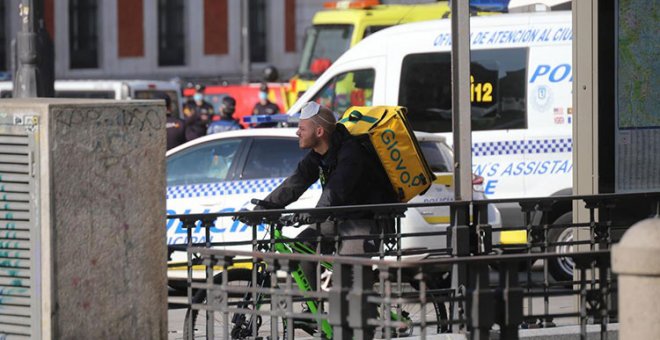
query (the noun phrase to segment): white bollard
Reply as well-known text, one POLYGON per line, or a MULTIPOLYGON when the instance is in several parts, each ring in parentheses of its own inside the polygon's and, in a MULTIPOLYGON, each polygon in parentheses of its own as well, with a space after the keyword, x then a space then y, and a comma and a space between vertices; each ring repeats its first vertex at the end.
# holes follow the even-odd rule
POLYGON ((618 290, 619 320, 620 324, 619 333, 619 338, 624 340, 651 339, 660 339, 660 270, 660 218, 653 218, 638 222, 626 231, 620 243, 612 247, 612 269, 618 276, 618 290))

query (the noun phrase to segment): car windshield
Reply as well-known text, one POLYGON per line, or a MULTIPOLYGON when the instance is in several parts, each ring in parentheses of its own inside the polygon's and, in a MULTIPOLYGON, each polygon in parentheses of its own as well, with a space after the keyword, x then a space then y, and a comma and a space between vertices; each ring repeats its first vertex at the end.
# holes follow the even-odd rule
POLYGON ((167 160, 167 186, 215 183, 225 181, 231 174, 229 171, 232 167, 236 153, 241 142, 241 139, 228 139, 222 140, 214 141, 192 147, 170 156, 167 160))
POLYGON ((420 145, 422 152, 430 167, 433 172, 449 172, 451 168, 450 166, 453 162, 453 157, 450 148, 445 144, 440 142, 434 141, 421 141, 420 145))
POLYGON ((298 73, 301 77, 306 78, 315 79, 350 47, 353 25, 315 25, 307 30, 301 61, 298 73))

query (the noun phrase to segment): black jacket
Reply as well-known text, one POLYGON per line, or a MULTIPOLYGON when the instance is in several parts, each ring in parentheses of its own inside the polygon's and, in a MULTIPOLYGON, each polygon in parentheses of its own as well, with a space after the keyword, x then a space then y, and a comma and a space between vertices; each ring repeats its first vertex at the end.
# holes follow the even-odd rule
POLYGON ((208 123, 210 122, 211 116, 214 112, 213 106, 207 102, 204 101, 201 106, 197 106, 194 101, 189 101, 184 107, 184 111, 186 128, 185 132, 186 142, 206 135, 208 123), (206 116, 206 120, 202 120, 202 116, 206 116))
POLYGON ((166 122, 167 140, 167 150, 173 148, 186 142, 185 135, 185 125, 183 120, 172 116, 168 113, 166 122))
MULTIPOLYGON (((317 207, 371 204, 390 203, 397 202, 397 197, 381 164, 376 154, 369 150, 358 137, 352 136, 341 123, 337 125, 331 139, 331 145, 326 155, 321 155, 312 150, 301 160, 293 174, 289 177, 269 195, 264 199, 276 206, 284 207, 295 201, 315 182, 320 178, 323 189, 317 207)), ((366 212, 361 212, 359 218, 370 218, 373 214, 366 212)))

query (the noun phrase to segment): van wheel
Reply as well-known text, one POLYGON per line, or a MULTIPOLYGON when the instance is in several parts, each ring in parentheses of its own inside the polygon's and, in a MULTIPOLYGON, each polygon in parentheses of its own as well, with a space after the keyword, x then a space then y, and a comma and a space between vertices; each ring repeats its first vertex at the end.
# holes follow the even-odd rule
MULTIPOLYGON (((573 252, 573 244, 566 244, 574 241, 573 229, 569 227, 567 228, 555 228, 548 231, 548 241, 551 243, 563 243, 565 244, 554 245, 547 249, 551 252, 562 253, 569 253, 573 252)), ((573 272, 575 265, 573 258, 569 257, 559 257, 548 260, 548 269, 553 278, 557 281, 573 281, 573 272)), ((572 212, 567 212, 554 221, 553 225, 568 225, 572 224, 572 212)))

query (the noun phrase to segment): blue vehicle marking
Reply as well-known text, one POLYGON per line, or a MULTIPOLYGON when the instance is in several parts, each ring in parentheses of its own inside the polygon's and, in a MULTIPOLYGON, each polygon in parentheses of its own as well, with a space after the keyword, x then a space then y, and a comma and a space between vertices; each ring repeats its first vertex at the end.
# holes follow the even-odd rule
POLYGON ((536 154, 559 153, 568 153, 572 152, 572 138, 557 138, 538 140, 525 140, 503 141, 497 141, 473 143, 472 151, 474 156, 487 156, 500 155, 523 154, 536 154))
POLYGON ((566 62, 562 64, 556 65, 554 66, 546 64, 539 64, 534 71, 531 76, 529 82, 531 84, 541 78, 547 78, 548 81, 552 83, 556 83, 564 81, 573 82, 572 71, 572 66, 566 62))

